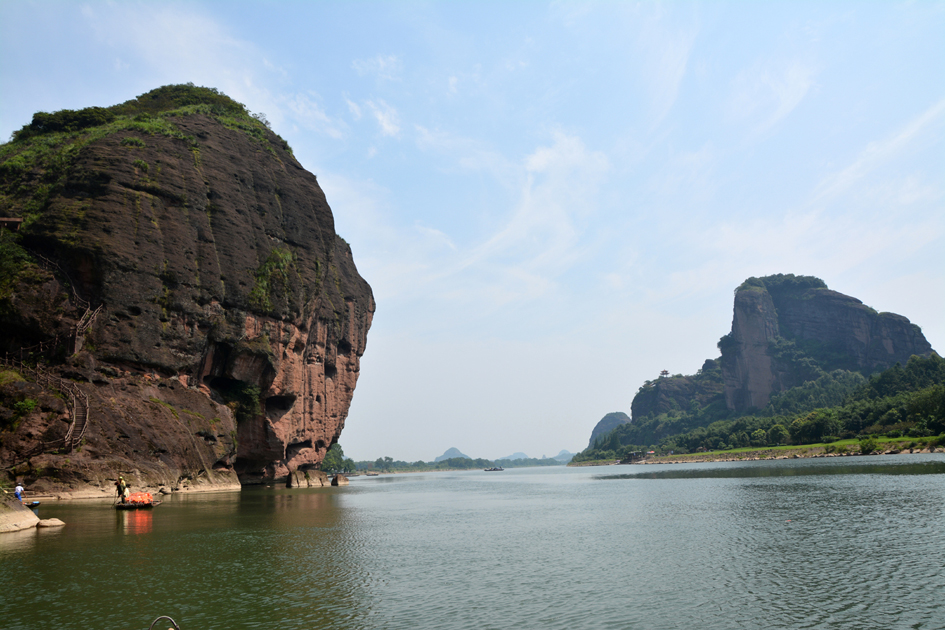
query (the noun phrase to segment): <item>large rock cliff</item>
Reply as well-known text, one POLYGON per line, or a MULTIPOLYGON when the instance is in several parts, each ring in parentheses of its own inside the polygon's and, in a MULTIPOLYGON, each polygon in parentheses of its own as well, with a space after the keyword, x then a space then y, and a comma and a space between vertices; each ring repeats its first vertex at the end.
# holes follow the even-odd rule
POLYGON ((7 234, 2 245, 16 277, 0 287, 0 324, 6 331, 0 350, 18 355, 31 347, 43 370, 70 380, 90 400, 84 450, 67 459, 52 447, 60 425, 75 425, 74 409, 44 412, 34 409, 14 424, 8 418, 0 459, 28 476, 37 457, 61 476, 91 483, 108 471, 133 469, 151 484, 237 473, 242 483, 286 478, 294 470, 316 468, 344 426, 375 306, 370 287, 357 273, 349 245, 335 234, 332 213, 314 175, 304 170, 284 141, 240 105, 211 89, 170 85, 113 108, 39 115, 0 151, 0 216, 24 219, 15 240, 7 234))
POLYGON ((779 274, 762 278, 751 278, 741 285, 735 295, 732 331, 720 341, 725 397, 728 409, 764 408, 772 395, 799 385, 813 377, 816 370, 844 369, 868 374, 900 363, 905 364, 911 355, 928 356, 933 350, 919 328, 903 316, 890 313, 878 313, 857 299, 828 289, 825 283, 817 278, 779 274))
MULTIPOLYGON (((899 363, 905 365, 913 355, 928 356, 934 352, 918 327, 900 315, 876 312, 856 299, 830 290, 819 278, 779 274, 762 278, 749 278, 736 290, 732 328, 718 343, 721 358, 706 360, 696 375, 664 375, 641 386, 631 402, 632 423, 622 423, 611 429, 611 433, 592 436, 591 445, 600 438, 606 439, 605 448, 615 450, 630 445, 655 445, 665 438, 749 415, 778 416, 840 404, 868 376, 899 363)), ((716 435, 715 442, 700 445, 715 448, 720 439, 716 435)), ((705 436, 693 438, 697 445, 705 436)))

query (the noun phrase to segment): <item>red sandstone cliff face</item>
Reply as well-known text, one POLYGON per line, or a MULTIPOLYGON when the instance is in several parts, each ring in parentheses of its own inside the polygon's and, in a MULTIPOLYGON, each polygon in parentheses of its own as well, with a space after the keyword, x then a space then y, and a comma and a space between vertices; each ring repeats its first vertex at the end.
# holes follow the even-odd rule
POLYGON ((762 408, 769 402, 771 395, 801 384, 804 380, 802 368, 779 356, 777 344, 787 342, 806 351, 824 370, 845 369, 869 373, 890 367, 897 363, 905 364, 911 355, 928 356, 933 350, 918 328, 903 316, 890 313, 878 313, 855 298, 828 289, 820 281, 821 286, 798 289, 775 289, 770 291, 762 286, 746 286, 737 291, 735 298, 732 332, 720 342, 726 403, 729 409, 762 408))
MULTIPOLYGON (((156 483, 170 483, 170 478, 234 470, 244 483, 285 478, 292 471, 316 467, 342 431, 356 384, 375 305, 369 285, 358 275, 349 246, 335 234, 332 213, 314 175, 304 170, 277 135, 257 125, 251 134, 200 113, 168 118, 179 134, 155 135, 129 127, 82 145, 38 213, 27 198, 4 197, 4 212, 15 217, 33 211, 21 232, 21 242, 34 258, 0 311, 0 323, 8 332, 1 351, 13 351, 42 342, 49 362, 83 349, 95 367, 85 366, 76 379, 94 400, 87 431, 94 455, 82 464, 105 469, 139 469, 156 483), (123 447, 128 425, 140 431, 147 455, 123 447), (155 451, 161 451, 167 475, 149 467, 155 451), (122 405, 149 419, 122 417, 122 405), (90 321, 83 300, 100 309, 90 321), (42 254, 57 266, 36 264, 42 254), (155 397, 167 404, 144 403, 155 397), (174 385, 151 391, 161 382, 174 385), (177 409, 176 420, 165 405, 177 409)), ((29 452, 27 433, 42 435, 58 422, 47 417, 27 419, 0 447, 0 460, 22 464, 29 452)), ((75 460, 46 453, 46 470, 51 466, 80 479, 75 460)), ((22 180, 4 189, 27 190, 42 183, 46 174, 37 170, 15 174, 22 180)))
POLYGON ((723 353, 723 379, 725 386, 726 403, 729 409, 763 408, 769 400, 772 392, 783 389, 777 379, 767 347, 780 336, 777 314, 768 291, 744 290, 736 293, 731 336, 736 340, 737 348, 727 362, 723 353))

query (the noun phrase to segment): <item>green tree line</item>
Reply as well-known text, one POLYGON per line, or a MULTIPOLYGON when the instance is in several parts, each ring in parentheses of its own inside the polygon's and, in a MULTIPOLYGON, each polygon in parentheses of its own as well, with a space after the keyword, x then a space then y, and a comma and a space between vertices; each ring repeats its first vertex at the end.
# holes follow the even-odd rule
POLYGON ((510 460, 505 459, 491 460, 480 458, 475 459, 458 457, 435 462, 428 462, 420 461, 410 462, 395 460, 389 457, 380 457, 373 461, 366 460, 356 462, 357 470, 362 471, 391 472, 415 472, 445 470, 457 470, 480 469, 496 467, 508 468, 542 466, 557 466, 564 465, 563 462, 550 458, 533 458, 510 460))

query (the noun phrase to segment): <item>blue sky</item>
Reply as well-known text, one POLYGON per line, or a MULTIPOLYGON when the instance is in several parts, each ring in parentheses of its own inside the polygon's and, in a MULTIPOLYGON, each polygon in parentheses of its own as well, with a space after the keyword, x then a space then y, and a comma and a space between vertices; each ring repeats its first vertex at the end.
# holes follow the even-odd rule
POLYGON ((879 310, 901 313, 920 326, 939 353, 945 348, 945 150, 945 2, 250 2, 36 2, 0 0, 0 137, 7 138, 36 112, 119 103, 161 85, 186 82, 215 87, 267 117, 325 189, 340 234, 351 244, 360 273, 373 285, 378 308, 341 445, 355 459, 431 460, 453 445, 472 457, 496 458, 520 450, 533 457, 583 449, 596 422, 609 411, 628 411, 636 389, 661 371, 693 374, 731 326, 733 289, 747 277, 779 273, 809 274, 879 310))

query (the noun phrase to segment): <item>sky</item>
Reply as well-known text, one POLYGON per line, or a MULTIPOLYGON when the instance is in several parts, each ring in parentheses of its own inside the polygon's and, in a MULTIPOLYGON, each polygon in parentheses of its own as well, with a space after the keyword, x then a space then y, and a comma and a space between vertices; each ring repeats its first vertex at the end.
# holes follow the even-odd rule
POLYGON ((429 461, 453 446, 472 457, 496 458, 519 451, 533 458, 583 450, 596 423, 608 412, 627 411, 638 388, 662 370, 690 375, 719 354, 715 343, 731 328, 733 291, 745 278, 780 273, 811 275, 879 310, 899 313, 919 325, 937 352, 945 342, 945 2, 337 2, 291 1, 91 2, 0 0, 0 138, 6 140, 38 111, 114 105, 163 85, 189 82, 218 89, 266 117, 323 186, 339 232, 350 244, 360 273, 371 285, 378 305, 341 444, 348 458, 429 461))

